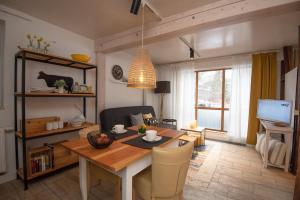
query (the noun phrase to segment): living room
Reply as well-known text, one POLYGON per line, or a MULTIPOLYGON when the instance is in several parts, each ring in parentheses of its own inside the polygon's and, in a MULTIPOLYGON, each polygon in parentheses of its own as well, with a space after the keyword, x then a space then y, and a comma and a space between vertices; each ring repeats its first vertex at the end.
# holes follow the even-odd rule
POLYGON ((68 1, 2 0, 0 7, 0 199, 162 199, 300 199, 300 185, 297 167, 300 161, 298 151, 300 130, 298 125, 299 91, 298 70, 299 64, 300 0, 206 0, 202 1, 158 0, 68 1))

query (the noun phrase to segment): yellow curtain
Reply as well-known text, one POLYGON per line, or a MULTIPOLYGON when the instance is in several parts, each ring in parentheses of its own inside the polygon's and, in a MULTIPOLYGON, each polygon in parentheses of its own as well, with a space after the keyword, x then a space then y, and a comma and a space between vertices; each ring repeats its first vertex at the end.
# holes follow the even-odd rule
POLYGON ((264 53, 260 54, 256 54, 252 55, 252 67, 251 90, 250 97, 249 116, 248 125, 247 144, 256 145, 256 134, 259 129, 259 121, 256 117, 257 111, 257 107, 258 99, 276 99, 276 90, 277 68, 277 57, 276 53, 264 53))

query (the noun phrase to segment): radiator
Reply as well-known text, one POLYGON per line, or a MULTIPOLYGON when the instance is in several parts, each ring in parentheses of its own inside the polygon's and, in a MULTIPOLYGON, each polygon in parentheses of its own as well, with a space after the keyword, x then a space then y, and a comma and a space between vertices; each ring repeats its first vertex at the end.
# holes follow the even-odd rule
POLYGON ((6 144, 5 139, 6 135, 5 133, 5 129, 1 128, 0 129, 0 174, 7 172, 6 171, 6 144))

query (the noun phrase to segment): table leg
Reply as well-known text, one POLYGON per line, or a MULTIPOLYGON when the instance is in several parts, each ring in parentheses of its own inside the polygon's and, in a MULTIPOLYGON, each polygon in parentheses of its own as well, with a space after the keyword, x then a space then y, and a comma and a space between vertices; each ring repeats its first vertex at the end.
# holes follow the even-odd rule
POLYGON ((130 171, 126 169, 124 170, 123 171, 121 175, 122 177, 122 200, 131 200, 132 198, 132 175, 128 172, 130 171))
POLYGON ((82 196, 82 200, 87 200, 88 198, 88 184, 89 186, 88 179, 88 162, 85 158, 81 157, 79 157, 79 171, 80 187, 82 196))
POLYGON ((285 160, 285 169, 284 167, 285 172, 288 172, 289 168, 291 153, 292 139, 292 135, 290 134, 286 134, 284 136, 285 138, 285 142, 287 146, 287 150, 285 160))
POLYGON ((266 139, 265 143, 264 158, 264 168, 267 168, 268 162, 268 149, 269 145, 270 133, 269 131, 266 131, 266 137, 265 135, 266 139))

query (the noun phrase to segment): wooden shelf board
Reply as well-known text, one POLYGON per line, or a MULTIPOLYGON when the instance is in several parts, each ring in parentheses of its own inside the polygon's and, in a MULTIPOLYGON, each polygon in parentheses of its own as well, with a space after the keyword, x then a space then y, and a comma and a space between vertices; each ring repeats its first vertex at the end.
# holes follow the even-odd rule
MULTIPOLYGON (((60 94, 58 93, 39 93, 35 92, 35 93, 30 92, 26 92, 25 95, 25 97, 95 97, 97 96, 93 93, 88 93, 84 94, 80 93, 81 94, 67 93, 60 94)), ((22 93, 20 92, 15 93, 16 96, 22 96, 22 93)))
MULTIPOLYGON (((78 157, 76 156, 70 155, 72 156, 67 156, 69 157, 64 160, 66 162, 61 162, 54 166, 56 167, 49 169, 45 171, 36 173, 30 176, 28 176, 28 180, 31 180, 38 177, 55 171, 68 166, 73 164, 78 163, 78 157)), ((18 175, 24 180, 23 172, 23 168, 19 168, 17 171, 18 175)))
MULTIPOLYGON (((27 132, 26 137, 26 139, 30 139, 44 137, 60 134, 62 134, 68 132, 76 131, 96 124, 88 122, 87 122, 82 125, 83 126, 77 127, 73 127, 70 125, 67 126, 63 128, 49 131, 45 130, 46 131, 36 132, 31 132, 33 133, 27 132)), ((19 131, 16 133, 19 138, 22 138, 22 134, 21 131, 19 131)))
POLYGON ((25 55, 25 59, 52 64, 75 68, 80 69, 92 69, 98 67, 95 65, 91 64, 77 61, 67 58, 49 54, 45 54, 32 51, 26 49, 22 49, 15 55, 19 58, 22 58, 23 54, 25 55))
POLYGON ((28 150, 29 154, 33 154, 42 152, 47 151, 49 151, 49 148, 47 146, 43 146, 41 147, 33 148, 28 150))

